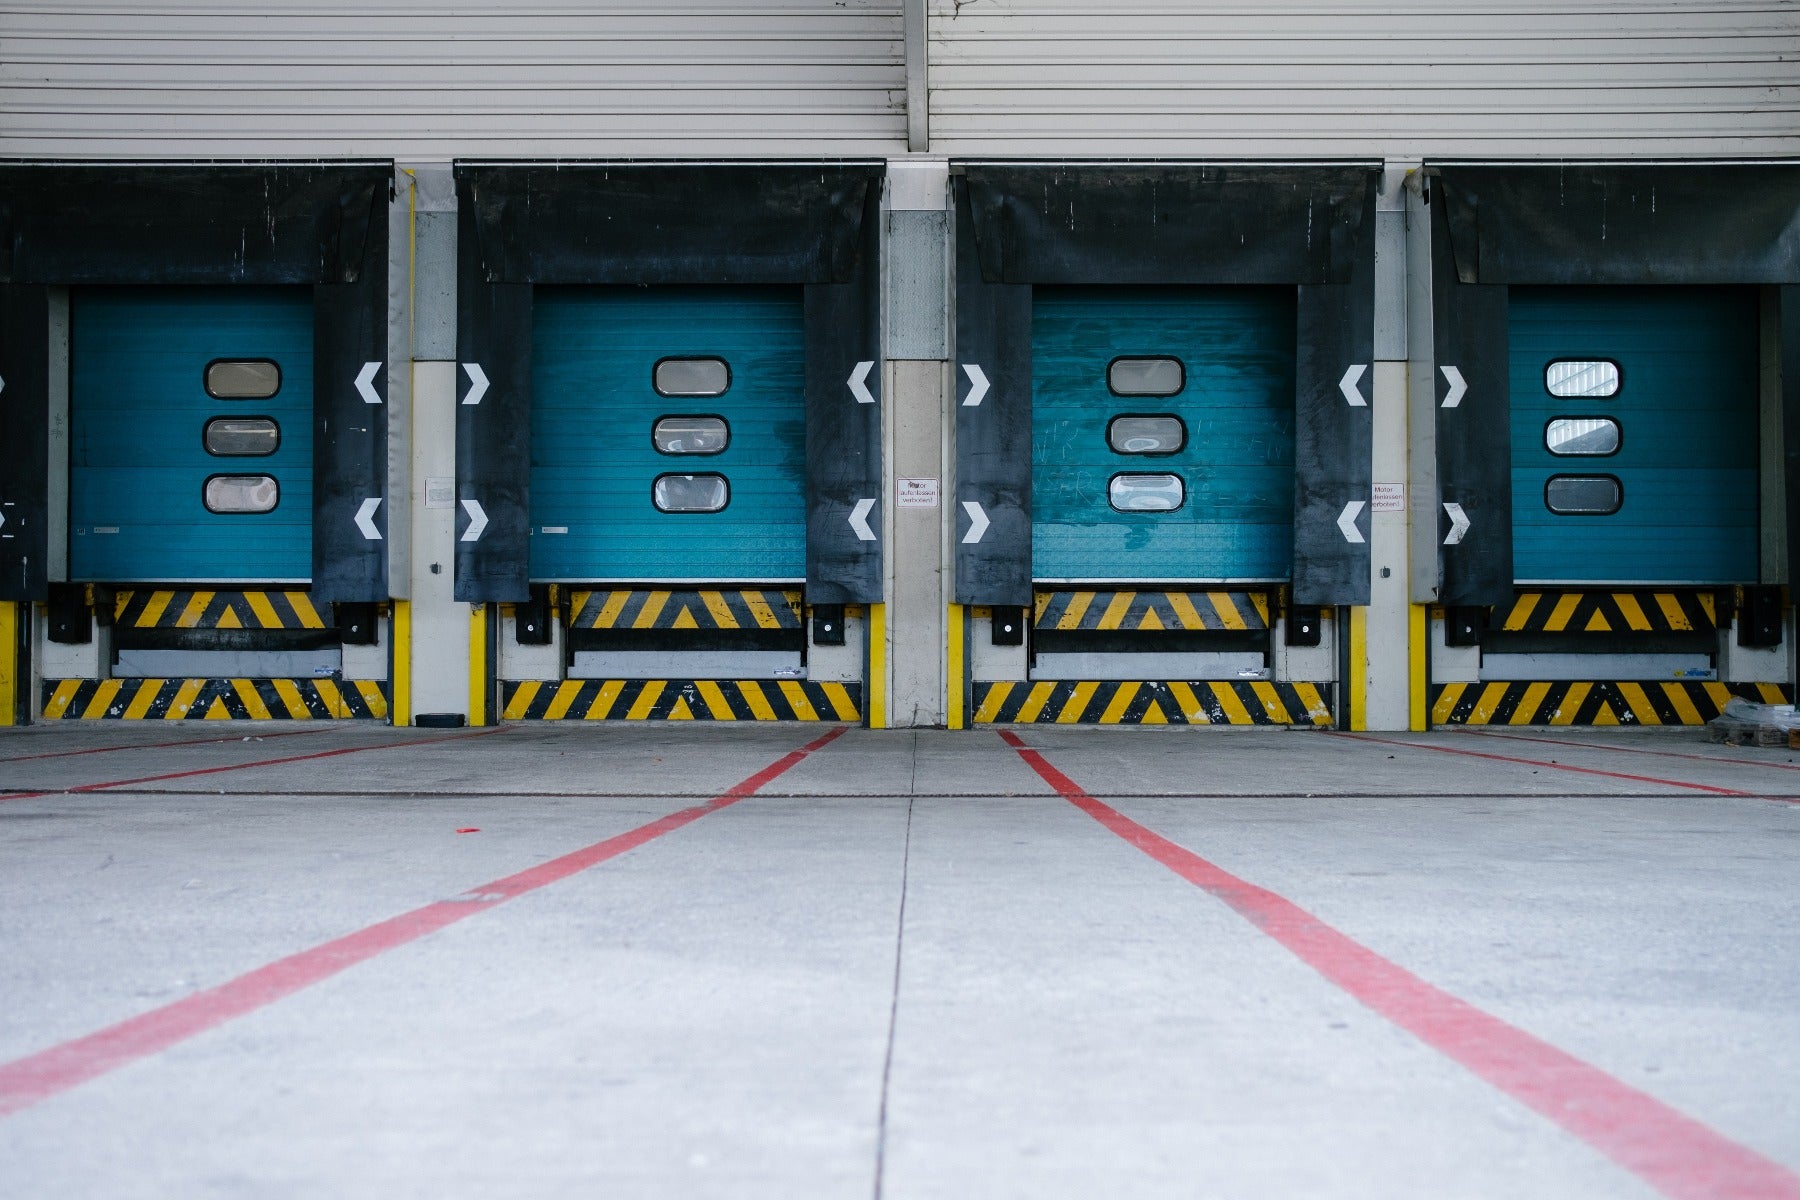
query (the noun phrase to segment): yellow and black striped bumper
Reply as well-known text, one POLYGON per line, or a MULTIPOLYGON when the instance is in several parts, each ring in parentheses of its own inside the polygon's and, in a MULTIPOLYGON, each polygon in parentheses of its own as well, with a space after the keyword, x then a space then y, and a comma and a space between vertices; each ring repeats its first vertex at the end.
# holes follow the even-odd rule
POLYGON ((144 630, 203 629, 321 630, 328 627, 304 590, 279 590, 216 591, 212 590, 127 590, 115 594, 115 623, 123 628, 144 630))
POLYGON ((717 721, 837 721, 855 723, 862 721, 863 685, 859 682, 830 682, 791 680, 587 680, 563 681, 502 681, 502 712, 505 720, 694 720, 717 721))
POLYGON ((1711 632, 1717 628, 1717 602, 1712 591, 1661 591, 1631 589, 1612 591, 1521 591, 1509 607, 1495 611, 1489 628, 1508 632, 1531 633, 1666 633, 1711 632))
POLYGON ((570 597, 570 628, 578 630, 658 630, 681 629, 722 630, 801 630, 802 593, 797 590, 619 590, 574 591, 570 597))
POLYGON ((386 719, 389 712, 386 682, 307 678, 190 678, 182 679, 44 680, 42 716, 48 720, 82 719, 233 720, 386 719))
POLYGON ((1784 684, 1677 681, 1508 681, 1504 682, 1463 682, 1434 685, 1431 695, 1431 719, 1433 725, 1563 725, 1702 725, 1718 716, 1728 701, 1736 696, 1759 703, 1785 704, 1793 701, 1793 687, 1784 684))
POLYGON ((974 683, 975 724, 1042 723, 1126 725, 1153 724, 1257 725, 1331 725, 1330 684, 1246 681, 1064 681, 974 683))
POLYGON ((1167 631, 1267 631, 1270 605, 1268 593, 1240 591, 1074 591, 1038 592, 1035 598, 1035 629, 1060 632, 1167 631))

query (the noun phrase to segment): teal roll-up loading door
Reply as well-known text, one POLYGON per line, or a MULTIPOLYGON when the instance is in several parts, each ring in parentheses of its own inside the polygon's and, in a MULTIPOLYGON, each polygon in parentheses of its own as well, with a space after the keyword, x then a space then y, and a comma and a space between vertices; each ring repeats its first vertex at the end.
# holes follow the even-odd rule
POLYGON ((1508 304, 1514 575, 1520 583, 1583 582, 1685 584, 1747 583, 1758 580, 1759 305, 1755 291, 1743 288, 1673 287, 1514 287, 1508 304))
POLYGON ((70 300, 70 575, 76 581, 306 582, 312 566, 313 382, 314 304, 310 287, 153 287, 75 288, 70 300))
POLYGON ((794 581, 805 577, 805 335, 800 287, 540 287, 535 294, 532 331, 531 578, 537 581, 794 581))
POLYGON ((1038 287, 1034 289, 1032 315, 1032 535, 1034 580, 1042 582, 1153 581, 1283 581, 1291 577, 1295 486, 1295 303, 1292 289, 1268 287, 1038 287))

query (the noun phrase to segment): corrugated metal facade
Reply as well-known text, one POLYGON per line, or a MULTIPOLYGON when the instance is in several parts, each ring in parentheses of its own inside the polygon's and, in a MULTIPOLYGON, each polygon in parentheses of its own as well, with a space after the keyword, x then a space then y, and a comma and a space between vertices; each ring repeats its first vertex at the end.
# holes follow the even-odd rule
POLYGON ((1238 0, 930 0, 931 148, 952 154, 1084 154, 1204 157, 1326 156, 1330 157, 1768 155, 1800 152, 1800 8, 1789 0, 1384 0, 1238 0))
POLYGON ((0 154, 60 157, 287 157, 371 155, 415 161, 465 156, 566 156, 869 153, 905 145, 905 91, 900 0, 608 0, 535 0, 478 4, 425 0, 245 2, 241 0, 43 0, 0 4, 0 154))

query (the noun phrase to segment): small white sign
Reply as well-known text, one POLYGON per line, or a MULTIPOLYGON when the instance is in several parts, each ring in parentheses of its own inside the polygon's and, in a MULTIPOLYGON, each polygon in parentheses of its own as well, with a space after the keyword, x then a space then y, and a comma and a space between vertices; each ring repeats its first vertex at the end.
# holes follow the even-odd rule
POLYGON ((455 482, 453 478, 437 478, 427 477, 425 484, 425 504, 427 509, 453 509, 455 505, 455 482))
POLYGON ((1372 503, 1371 508, 1373 512, 1403 512, 1407 510, 1406 485, 1402 483, 1377 483, 1372 484, 1372 503))
POLYGON ((935 478, 903 478, 897 479, 897 492, 896 499, 897 507, 903 509, 935 509, 939 507, 940 499, 939 479, 935 478))

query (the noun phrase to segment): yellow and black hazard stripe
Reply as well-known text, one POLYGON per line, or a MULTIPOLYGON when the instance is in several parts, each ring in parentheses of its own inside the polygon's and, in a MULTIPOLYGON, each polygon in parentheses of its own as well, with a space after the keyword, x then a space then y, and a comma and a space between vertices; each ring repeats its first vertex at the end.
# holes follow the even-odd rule
POLYGON ((123 590, 116 593, 115 623, 124 628, 148 630, 203 629, 321 630, 329 627, 304 590, 123 590))
POLYGON ((974 683, 975 723, 980 724, 1037 723, 1125 725, 1154 724, 1259 725, 1331 725, 1330 684, 1252 681, 1060 681, 974 683))
POLYGON ((1501 682, 1463 682, 1435 685, 1430 695, 1433 725, 1510 726, 1547 725, 1702 725, 1718 716, 1730 698, 1739 697, 1758 703, 1780 704, 1793 702, 1792 685, 1769 683, 1727 683, 1692 681, 1509 681, 1501 682))
POLYGON ((386 719, 389 711, 386 682, 362 680, 344 681, 321 678, 210 678, 148 679, 71 679, 43 681, 43 714, 44 719, 206 720, 386 719))
POLYGON ((679 629, 727 630, 801 630, 802 593, 798 590, 619 590, 573 591, 570 602, 571 628, 579 630, 656 630, 679 629))
POLYGON ((1710 591, 1662 591, 1634 589, 1613 591, 1521 591, 1508 608, 1495 610, 1490 627, 1510 632, 1543 633, 1625 633, 1714 632, 1718 626, 1716 596, 1710 591))
POLYGON ((1035 629, 1064 631, 1261 631, 1269 629, 1270 605, 1268 593, 1239 591, 1120 591, 1060 591, 1036 593, 1035 602, 1035 629))
POLYGON ((693 720, 716 721, 836 721, 856 723, 862 720, 862 683, 800 680, 583 680, 562 681, 502 681, 502 711, 505 720, 693 720))

